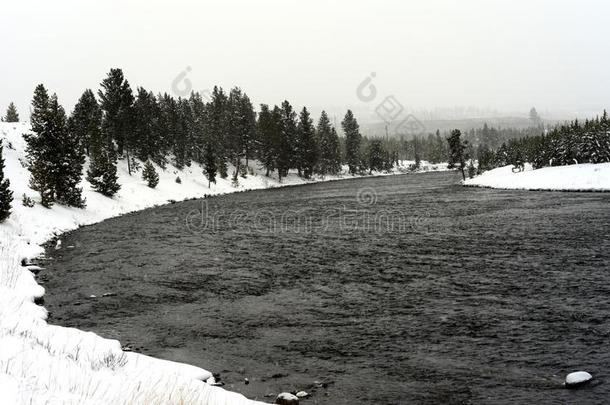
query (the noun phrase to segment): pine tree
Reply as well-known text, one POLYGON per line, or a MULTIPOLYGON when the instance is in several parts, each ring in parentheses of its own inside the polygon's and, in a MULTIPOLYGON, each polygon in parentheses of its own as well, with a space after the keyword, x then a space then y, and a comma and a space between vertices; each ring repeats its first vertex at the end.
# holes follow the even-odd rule
POLYGON ((376 139, 371 141, 368 148, 368 162, 369 172, 371 175, 373 171, 380 171, 384 170, 385 166, 386 157, 386 153, 383 147, 383 144, 381 140, 376 139))
POLYGON ((141 87, 137 89, 137 95, 133 106, 134 116, 134 137, 137 141, 137 145, 135 150, 135 154, 140 160, 144 161, 151 160, 163 168, 166 162, 165 153, 166 151, 163 144, 161 110, 153 93, 145 90, 141 87))
POLYGON ((295 152, 296 154, 295 158, 297 166, 305 178, 309 179, 313 173, 317 162, 317 148, 315 132, 312 119, 306 107, 304 107, 299 115, 299 121, 297 127, 298 148, 295 152))
POLYGON ((102 117, 102 111, 92 90, 87 89, 79 99, 69 120, 69 129, 72 134, 78 141, 81 147, 85 152, 89 157, 90 149, 90 140, 93 134, 99 131, 101 127, 102 117))
POLYGON ((467 142, 461 140, 461 131, 456 129, 452 130, 450 135, 447 139, 449 147, 450 154, 449 161, 450 167, 458 167, 461 171, 464 180, 466 179, 464 170, 466 166, 466 162, 467 158, 465 151, 467 147, 467 142))
POLYGON ((111 145, 115 142, 117 147, 117 154, 122 157, 126 149, 127 151, 128 168, 131 175, 131 171, 129 153, 135 145, 135 141, 132 137, 133 113, 132 106, 134 99, 131 88, 128 81, 124 79, 123 73, 121 69, 111 69, 106 78, 102 81, 101 86, 103 90, 99 90, 98 94, 101 101, 100 105, 104 113, 103 115, 102 130, 108 144, 111 145))
POLYGON ((204 148, 204 173, 208 181, 208 188, 210 188, 212 183, 216 183, 217 167, 217 163, 218 159, 215 153, 214 148, 211 142, 208 142, 204 148))
POLYGON ((362 137, 359 131, 359 126, 351 110, 348 110, 342 122, 342 126, 346 139, 346 160, 349 167, 349 173, 354 174, 360 170, 361 158, 360 148, 362 137))
POLYGON ((287 176, 290 168, 294 166, 294 144, 297 130, 296 117, 297 116, 289 102, 285 100, 282 104, 280 111, 279 109, 280 116, 281 128, 277 148, 277 167, 279 180, 287 176))
POLYGON ((228 99, 222 88, 215 86, 212 92, 211 99, 207 107, 207 132, 211 141, 214 145, 214 153, 217 159, 217 168, 222 179, 228 177, 227 160, 228 156, 226 135, 228 128, 228 99))
POLYGON ((94 129, 91 133, 90 142, 90 163, 86 178, 94 190, 106 196, 111 197, 119 191, 120 187, 118 180, 116 162, 116 153, 111 145, 108 144, 107 139, 102 133, 101 126, 96 129, 92 127, 94 129))
POLYGON ((10 122, 8 123, 15 122, 19 122, 19 116, 16 108, 13 102, 11 102, 8 107, 7 110, 6 115, 4 119, 5 122, 10 122))
POLYGON ((158 185, 159 181, 159 177, 152 163, 151 163, 148 159, 144 165, 144 167, 142 173, 142 179, 147 182, 148 186, 153 189, 158 185))
POLYGON ((267 104, 261 104, 261 109, 258 116, 257 125, 258 150, 257 154, 263 166, 266 170, 266 176, 269 176, 271 172, 275 170, 277 157, 276 148, 278 142, 277 138, 279 137, 277 129, 277 123, 272 112, 267 104))
POLYGON ((58 143, 56 153, 53 157, 56 169, 55 186, 55 191, 56 199, 59 203, 67 205, 81 208, 85 206, 85 201, 82 197, 82 189, 78 187, 82 177, 82 169, 85 161, 84 150, 81 145, 79 137, 69 130, 67 124, 67 118, 63 107, 59 105, 56 94, 50 98, 49 106, 50 118, 50 125, 56 131, 58 143))
POLYGON ((4 177, 4 170, 3 147, 0 141, 0 223, 4 222, 11 214, 11 204, 13 200, 13 193, 10 189, 10 181, 4 177))
POLYGON ((54 122, 51 116, 50 99, 44 85, 40 84, 36 87, 32 102, 31 127, 33 133, 23 134, 27 144, 26 149, 26 153, 28 161, 28 168, 30 172, 30 187, 40 193, 42 205, 47 208, 51 207, 55 200, 55 192, 57 173, 56 157, 58 154, 59 141, 60 135, 57 128, 53 127, 54 122))
POLYGON ((320 175, 332 174, 336 174, 340 172, 340 146, 338 136, 334 128, 331 128, 330 121, 326 112, 322 111, 321 115, 316 128, 316 135, 319 153, 316 170, 320 175))

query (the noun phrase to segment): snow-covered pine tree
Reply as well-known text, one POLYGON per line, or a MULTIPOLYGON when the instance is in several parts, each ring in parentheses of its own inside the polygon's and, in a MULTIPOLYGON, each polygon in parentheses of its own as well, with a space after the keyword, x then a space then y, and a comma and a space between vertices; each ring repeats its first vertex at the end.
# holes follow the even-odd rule
POLYGON ((450 153, 449 160, 451 167, 458 167, 462 174, 464 181, 466 177, 464 170, 466 166, 466 160, 465 151, 467 147, 466 142, 461 140, 461 131, 456 129, 452 130, 450 135, 447 139, 450 153))
POLYGON ((186 166, 190 166, 191 158, 189 148, 193 124, 192 113, 188 100, 180 98, 172 105, 175 109, 176 129, 173 146, 174 160, 174 164, 179 170, 186 166))
POLYGON ((279 180, 287 176, 290 168, 294 166, 294 144, 296 137, 296 127, 297 129, 296 116, 297 116, 289 102, 286 99, 282 104, 280 111, 280 127, 281 129, 277 147, 277 167, 279 180))
POLYGON ((150 161, 146 161, 142 173, 142 179, 147 182, 147 183, 150 188, 154 188, 158 185, 159 181, 159 177, 153 165, 150 161))
POLYGON ((246 166, 249 166, 249 161, 253 156, 256 146, 256 114, 251 101, 244 91, 240 100, 240 126, 243 150, 243 155, 246 161, 246 166))
POLYGON ((85 202, 82 196, 82 189, 78 187, 82 177, 82 168, 85 160, 84 151, 81 146, 80 139, 68 129, 67 122, 67 118, 63 108, 58 102, 57 96, 54 93, 49 100, 49 126, 56 134, 54 137, 58 142, 55 149, 56 153, 52 156, 55 167, 55 198, 59 203, 80 208, 84 207, 85 202))
POLYGON ((266 176, 269 176, 271 172, 275 170, 276 166, 276 148, 277 142, 276 138, 277 134, 276 128, 277 124, 274 119, 274 115, 267 104, 261 104, 261 109, 259 113, 256 127, 258 140, 258 156, 263 166, 266 170, 266 176))
POLYGON ((106 196, 111 197, 118 192, 119 188, 116 163, 116 153, 113 146, 107 142, 107 138, 103 135, 100 127, 96 128, 92 126, 92 131, 90 135, 90 163, 86 178, 89 182, 94 190, 106 196))
POLYGON ((10 181, 4 177, 4 170, 3 147, 0 141, 0 223, 6 220, 10 216, 11 212, 11 204, 13 200, 13 193, 10 189, 10 181))
POLYGON ((346 138, 346 160, 349 167, 349 171, 352 175, 359 171, 361 160, 360 148, 362 137, 359 131, 359 125, 351 110, 348 110, 341 124, 346 138))
POLYGON ((87 89, 82 95, 77 103, 69 120, 69 129, 74 137, 77 138, 79 143, 88 157, 90 151, 90 140, 93 134, 100 131, 102 119, 102 111, 92 90, 87 89))
POLYGON ((330 174, 334 174, 338 161, 337 152, 339 148, 339 142, 335 132, 333 135, 334 128, 331 128, 330 121, 326 112, 322 110, 316 129, 316 135, 318 147, 318 159, 316 169, 317 173, 323 175, 330 174))
POLYGON ((111 69, 106 78, 102 81, 101 85, 102 89, 97 92, 101 101, 100 105, 103 111, 102 132, 106 138, 106 142, 111 146, 115 141, 119 157, 123 155, 126 148, 129 155, 129 153, 134 146, 135 140, 131 138, 133 121, 133 113, 132 106, 134 99, 132 91, 128 81, 124 77, 123 73, 121 69, 111 69))
POLYGON ((373 171, 381 171, 384 169, 385 153, 383 146, 382 141, 378 139, 374 139, 369 143, 368 152, 368 162, 369 172, 371 175, 373 171))
POLYGON ((228 152, 226 147, 227 143, 226 135, 228 128, 227 112, 228 108, 228 99, 222 88, 215 86, 212 92, 211 99, 207 107, 208 114, 207 115, 207 130, 210 140, 214 145, 214 153, 217 158, 217 168, 221 178, 226 178, 228 174, 227 164, 228 152))
POLYGON ((57 129, 52 126, 54 122, 51 117, 50 100, 46 88, 40 83, 35 90, 32 102, 32 111, 30 120, 33 133, 23 134, 27 144, 26 148, 26 152, 30 174, 30 187, 40 193, 42 205, 47 208, 51 207, 55 200, 55 193, 56 179, 58 174, 57 169, 57 156, 59 155, 60 135, 57 129))
POLYGON ((166 162, 165 153, 166 151, 163 145, 161 108, 160 109, 154 94, 139 86, 137 93, 136 99, 133 105, 134 117, 133 130, 134 128, 134 137, 137 141, 134 152, 140 160, 145 161, 149 159, 158 164, 159 166, 164 167, 166 162))
POLYGON ((19 122, 19 116, 16 108, 13 102, 11 102, 8 107, 7 110, 6 115, 4 119, 5 122, 19 122))
POLYGON ((204 173, 208 181, 208 188, 210 188, 212 183, 216 183, 217 167, 218 158, 217 157, 213 146, 211 142, 208 142, 204 147, 204 163, 203 161, 204 169, 204 173))
POLYGON ((299 115, 299 120, 297 128, 298 149, 294 152, 298 155, 295 158, 298 167, 302 170, 302 174, 304 178, 309 179, 313 173, 317 162, 317 147, 315 131, 311 117, 306 107, 303 108, 299 115))

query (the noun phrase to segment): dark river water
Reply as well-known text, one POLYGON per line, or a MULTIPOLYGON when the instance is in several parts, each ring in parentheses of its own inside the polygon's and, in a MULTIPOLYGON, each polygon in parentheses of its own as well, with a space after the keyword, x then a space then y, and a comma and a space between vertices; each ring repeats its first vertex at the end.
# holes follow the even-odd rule
POLYGON ((190 363, 220 373, 226 388, 271 403, 281 391, 304 390, 313 395, 303 404, 373 404, 608 403, 610 388, 610 194, 505 191, 459 187, 459 176, 451 172, 340 181, 235 194, 168 205, 115 218, 62 235, 63 249, 48 249, 44 283, 51 323, 90 330, 149 355, 190 363), (576 391, 561 387, 566 373, 583 369, 595 375, 594 383, 576 391))

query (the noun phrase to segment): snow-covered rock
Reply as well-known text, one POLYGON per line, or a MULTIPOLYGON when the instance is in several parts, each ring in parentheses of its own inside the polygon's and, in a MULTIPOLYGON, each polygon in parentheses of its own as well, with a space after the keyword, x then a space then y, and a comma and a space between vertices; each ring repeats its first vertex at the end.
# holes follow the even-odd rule
POLYGON ((280 393, 277 397, 275 403, 281 405, 298 405, 299 403, 299 398, 296 396, 290 393, 280 393))
POLYGON ((567 375, 565 380, 565 384, 566 388, 574 388, 582 385, 591 381, 593 378, 591 374, 587 372, 583 371, 579 371, 577 372, 573 372, 567 375))
POLYGON ((542 190, 577 191, 610 191, 610 163, 601 163, 599 164, 582 164, 542 168, 534 170, 530 164, 525 164, 525 170, 521 172, 512 172, 513 166, 505 166, 488 171, 471 179, 465 179, 464 185, 469 186, 507 189, 542 190))

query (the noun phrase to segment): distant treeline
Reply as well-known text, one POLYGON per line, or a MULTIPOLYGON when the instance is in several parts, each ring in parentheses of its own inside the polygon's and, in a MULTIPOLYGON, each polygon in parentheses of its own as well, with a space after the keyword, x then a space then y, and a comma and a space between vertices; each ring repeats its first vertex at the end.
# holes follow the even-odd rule
POLYGON ((591 120, 585 120, 583 124, 577 120, 554 128, 550 131, 533 136, 517 137, 504 143, 494 150, 484 144, 480 144, 476 154, 479 162, 478 167, 479 172, 502 166, 511 165, 518 169, 522 169, 525 162, 531 163, 535 169, 550 166, 558 166, 582 163, 599 163, 610 162, 610 122, 605 110, 601 116, 591 120))

